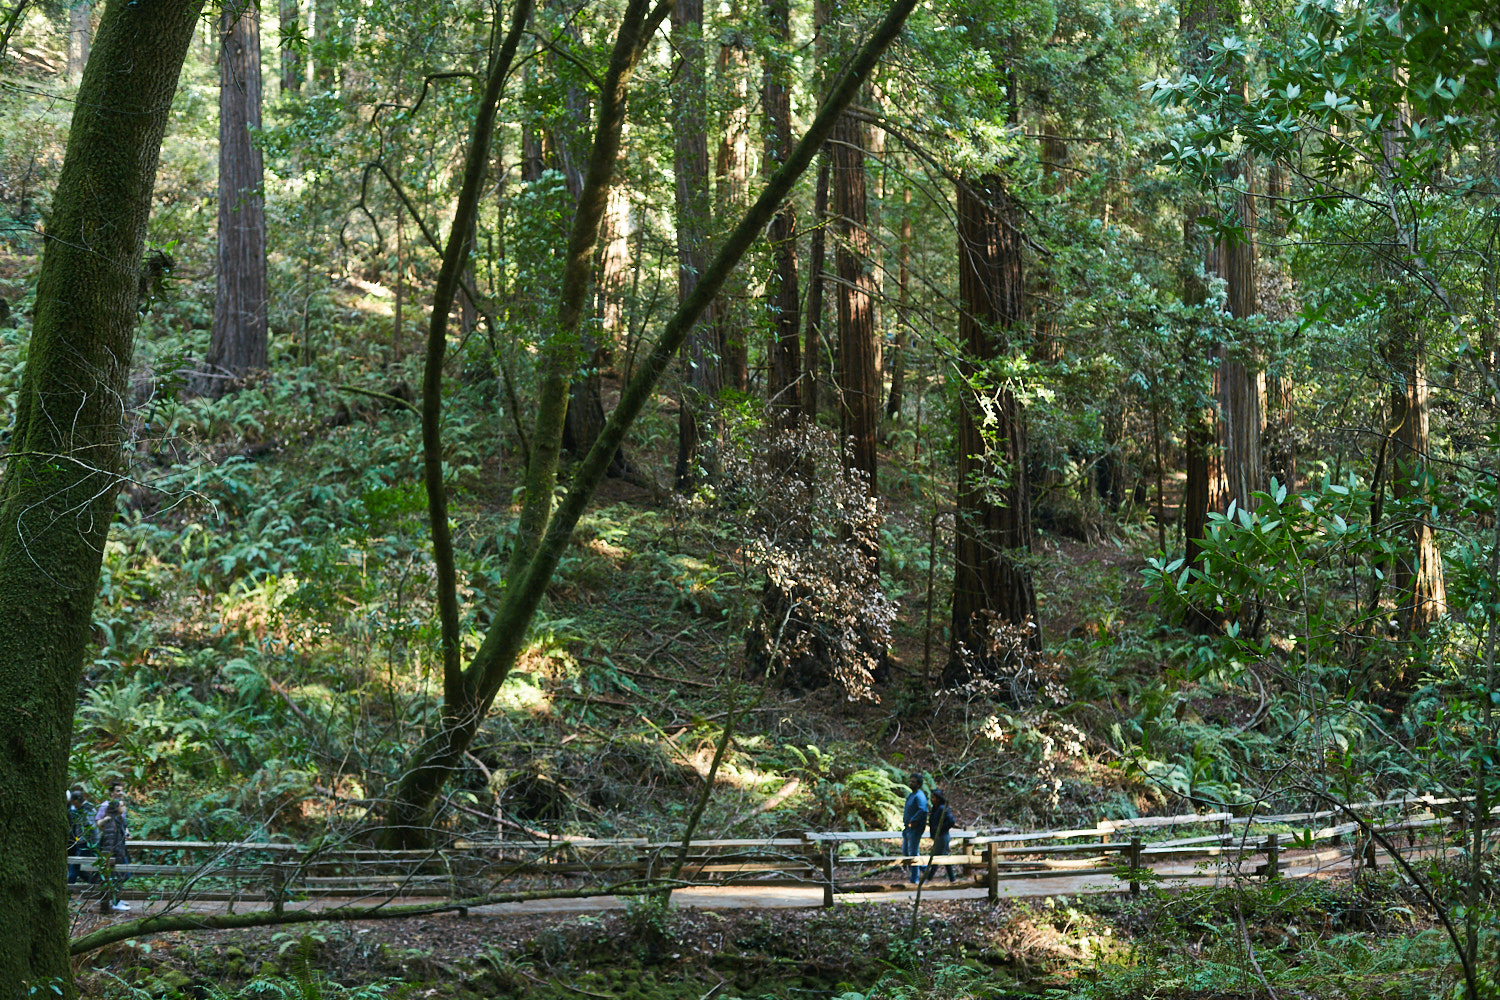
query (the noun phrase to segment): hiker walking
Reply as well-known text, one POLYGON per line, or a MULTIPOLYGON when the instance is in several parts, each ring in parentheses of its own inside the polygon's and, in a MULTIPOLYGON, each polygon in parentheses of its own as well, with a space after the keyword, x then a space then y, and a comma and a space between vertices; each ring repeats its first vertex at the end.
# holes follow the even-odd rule
MULTIPOLYGON (((932 855, 937 856, 950 854, 950 837, 952 829, 956 826, 956 821, 947 803, 946 796, 942 790, 936 789, 932 793, 929 824, 932 843, 932 855)), ((955 882, 955 865, 946 865, 947 873, 947 880, 951 883, 955 882)), ((930 871, 926 877, 932 877, 930 871)))
POLYGON ((99 832, 98 849, 103 887, 100 908, 101 913, 128 911, 131 907, 120 898, 120 890, 127 877, 118 874, 117 866, 130 864, 131 860, 127 848, 127 829, 123 802, 119 799, 110 799, 103 807, 103 815, 97 824, 99 832))
MULTIPOLYGON (((927 828, 929 811, 927 797, 922 788, 922 774, 913 772, 909 777, 908 784, 911 790, 905 801, 903 820, 902 849, 904 856, 915 857, 920 854, 920 842, 927 828)), ((909 866, 910 882, 915 884, 921 880, 923 866, 913 864, 909 866)))
MULTIPOLYGON (((76 784, 70 789, 67 800, 67 812, 70 839, 67 854, 70 859, 95 856, 96 852, 94 847, 98 834, 94 818, 96 806, 88 801, 82 784, 76 784)), ((82 876, 86 882, 94 880, 82 874, 81 862, 70 861, 67 870, 67 882, 74 885, 82 876)))

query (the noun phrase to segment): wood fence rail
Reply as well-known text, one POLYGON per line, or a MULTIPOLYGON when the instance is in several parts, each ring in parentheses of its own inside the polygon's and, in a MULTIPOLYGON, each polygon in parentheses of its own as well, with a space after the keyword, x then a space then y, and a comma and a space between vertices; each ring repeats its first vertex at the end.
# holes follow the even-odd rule
MULTIPOLYGON (((1307 824, 1344 814, 1342 809, 1292 814, 1238 817, 1226 812, 1100 821, 1093 828, 1030 832, 1007 829, 951 831, 949 853, 910 856, 875 853, 867 848, 902 839, 901 831, 811 831, 791 837, 698 840, 690 842, 681 877, 699 884, 821 885, 828 906, 838 891, 870 891, 870 879, 914 865, 958 867, 996 901, 1001 879, 1050 877, 1070 871, 1119 870, 1135 892, 1152 863, 1199 857, 1244 865, 1260 854, 1266 857, 1251 873, 1277 878, 1287 848, 1302 850, 1302 862, 1348 858, 1373 866, 1376 852, 1353 821, 1315 829, 1307 824), (1299 823, 1302 831, 1276 830, 1251 836, 1252 827, 1293 827, 1299 823), (1176 833, 1206 826, 1215 832, 1173 837, 1176 833)), ((68 859, 85 870, 121 881, 126 897, 231 902, 269 899, 278 906, 290 900, 326 896, 405 896, 470 897, 515 880, 543 881, 624 874, 658 877, 669 869, 681 842, 628 838, 559 837, 555 839, 495 840, 461 838, 438 850, 383 851, 346 843, 305 845, 276 842, 132 841, 129 848, 141 863, 115 865, 90 857, 68 859)), ((1352 805, 1361 812, 1397 811, 1372 825, 1381 835, 1405 834, 1411 843, 1426 832, 1463 824, 1463 800, 1421 796, 1352 805)), ((74 892, 89 893, 90 885, 74 885, 74 892)))

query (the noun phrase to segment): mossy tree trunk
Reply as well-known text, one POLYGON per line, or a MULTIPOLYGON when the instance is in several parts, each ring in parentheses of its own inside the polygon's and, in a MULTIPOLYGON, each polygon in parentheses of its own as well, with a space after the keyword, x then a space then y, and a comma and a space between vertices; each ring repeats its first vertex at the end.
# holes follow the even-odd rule
POLYGON ((9 458, 0 492, 0 715, 0 920, 7 930, 0 944, 0 981, 9 990, 21 984, 56 984, 72 995, 68 947, 68 899, 64 867, 67 827, 63 804, 74 709, 87 649, 105 539, 114 512, 137 303, 137 281, 160 148, 180 70, 203 0, 110 1, 102 17, 83 76, 52 211, 38 284, 35 317, 9 458))

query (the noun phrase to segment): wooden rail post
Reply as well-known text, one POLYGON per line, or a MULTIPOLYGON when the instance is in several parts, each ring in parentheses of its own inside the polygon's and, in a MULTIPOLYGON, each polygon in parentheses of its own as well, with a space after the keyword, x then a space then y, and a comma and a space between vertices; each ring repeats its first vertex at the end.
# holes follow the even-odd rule
POLYGON ((999 897, 999 881, 997 848, 994 842, 986 845, 985 853, 987 869, 987 892, 988 900, 992 905, 998 903, 999 897))
POLYGON ((838 844, 834 841, 828 841, 824 843, 823 861, 824 877, 823 906, 830 909, 834 904, 835 887, 834 876, 834 862, 838 844))
POLYGON ((1279 867, 1279 834, 1272 833, 1267 836, 1267 852, 1268 856, 1267 869, 1267 880, 1275 880, 1280 876, 1279 867))
POLYGON ((1130 843, 1128 857, 1132 874, 1129 889, 1131 895, 1139 895, 1140 889, 1139 881, 1135 878, 1135 874, 1140 865, 1142 842, 1141 836, 1132 836, 1130 843))

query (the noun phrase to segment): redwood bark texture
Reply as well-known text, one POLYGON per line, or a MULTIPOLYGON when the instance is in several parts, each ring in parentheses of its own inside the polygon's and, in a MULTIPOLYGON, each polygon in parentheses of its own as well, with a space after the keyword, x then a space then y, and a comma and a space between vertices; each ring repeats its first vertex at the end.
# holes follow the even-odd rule
MULTIPOLYGON (((1036 619, 1037 604, 1031 573, 1024 560, 1032 545, 1031 502, 1026 466, 1025 412, 1011 387, 983 377, 989 363, 1012 352, 1025 319, 1023 245, 1013 220, 1010 199, 996 175, 984 175, 957 186, 957 218, 959 234, 959 301, 960 389, 955 567, 951 654, 944 681, 963 681, 974 664, 962 661, 960 644, 977 657, 988 645, 976 631, 976 614, 988 610, 1013 625, 1036 619)), ((1029 646, 1040 650, 1043 634, 1039 626, 1029 635, 1029 646)))
POLYGON ((161 143, 180 69, 201 8, 201 0, 110 1, 103 14, 81 84, 48 226, 27 363, 17 403, 14 433, 0 493, 0 799, 0 921, 0 984, 22 996, 29 983, 43 996, 55 980, 69 997, 73 992, 68 950, 68 897, 63 864, 68 826, 62 809, 74 711, 86 654, 105 538, 114 512, 136 312, 138 275, 161 143))
POLYGON ((851 114, 840 117, 830 141, 832 220, 836 236, 835 269, 838 280, 836 300, 838 313, 840 425, 845 470, 861 472, 872 495, 877 489, 877 435, 883 399, 877 373, 878 346, 874 312, 875 285, 871 269, 870 238, 867 222, 864 128, 851 114))
POLYGON ((234 379, 267 367, 267 336, 266 226, 264 208, 262 154, 252 143, 251 130, 261 126, 261 77, 258 8, 249 4, 240 7, 226 6, 221 16, 219 158, 218 250, 217 298, 207 365, 212 378, 207 390, 214 396, 226 390, 234 379))

